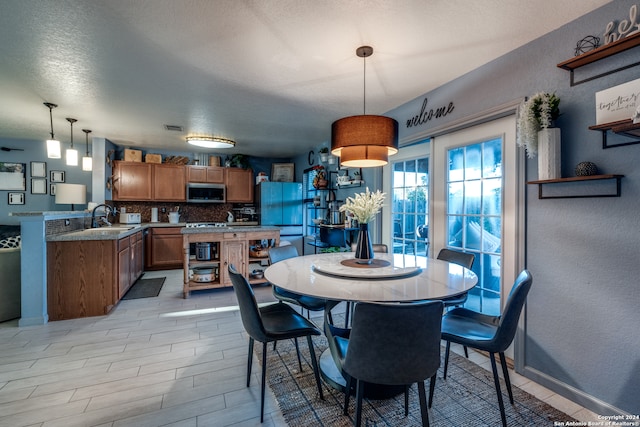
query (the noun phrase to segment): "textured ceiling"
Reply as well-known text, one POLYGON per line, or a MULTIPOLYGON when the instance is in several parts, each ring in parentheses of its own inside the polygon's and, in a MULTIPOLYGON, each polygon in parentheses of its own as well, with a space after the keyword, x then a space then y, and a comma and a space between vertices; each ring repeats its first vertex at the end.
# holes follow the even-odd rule
POLYGON ((69 126, 64 117, 76 117, 74 141, 85 141, 81 128, 92 128, 93 136, 104 137, 119 145, 198 152, 185 144, 185 135, 202 134, 236 139, 238 146, 230 151, 266 157, 290 157, 329 141, 331 123, 340 117, 363 113, 363 60, 354 54, 358 45, 372 45, 375 54, 366 61, 366 113, 381 114, 490 61, 602 5, 610 0, 314 0, 66 0, 0 0, 0 138, 46 139, 49 131, 48 109, 41 104, 46 101, 60 105, 53 111, 55 136, 68 143, 69 126), (164 124, 184 126, 184 132, 168 132, 164 124))

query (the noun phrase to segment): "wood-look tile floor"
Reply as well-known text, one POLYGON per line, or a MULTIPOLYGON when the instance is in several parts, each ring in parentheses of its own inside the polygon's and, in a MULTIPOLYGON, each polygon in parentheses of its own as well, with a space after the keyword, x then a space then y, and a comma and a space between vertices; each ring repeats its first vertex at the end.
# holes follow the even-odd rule
MULTIPOLYGON (((167 277, 159 297, 123 301, 107 316, 52 322, 45 325, 19 328, 16 321, 0 323, 0 427, 149 426, 193 427, 198 426, 260 426, 260 365, 255 358, 250 388, 246 387, 247 338, 242 325, 232 289, 195 292, 187 299, 182 299, 182 270, 145 273, 145 278, 167 277)), ((513 383, 582 421, 595 420, 594 414, 524 378, 513 373, 513 383)), ((264 427, 286 425, 273 396, 267 386, 264 427)), ((269 286, 254 287, 258 302, 274 301, 269 286)), ((488 359, 474 353, 473 360, 488 367, 488 359)))

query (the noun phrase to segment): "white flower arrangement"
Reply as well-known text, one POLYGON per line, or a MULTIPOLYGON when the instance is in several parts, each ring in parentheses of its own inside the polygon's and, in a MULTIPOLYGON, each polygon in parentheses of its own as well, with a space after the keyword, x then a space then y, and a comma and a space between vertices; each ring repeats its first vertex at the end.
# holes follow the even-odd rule
POLYGON ((365 193, 361 193, 355 194, 355 198, 347 197, 346 203, 339 208, 341 212, 350 212, 360 224, 367 224, 375 219, 375 217, 382 207, 384 202, 385 194, 378 190, 375 192, 370 192, 368 186, 365 193))
POLYGON ((527 100, 522 102, 518 110, 517 121, 517 129, 516 142, 518 146, 525 147, 528 158, 534 158, 537 153, 538 143, 538 132, 542 129, 548 128, 553 126, 553 122, 559 115, 559 107, 560 99, 554 94, 541 92, 536 94, 527 100))

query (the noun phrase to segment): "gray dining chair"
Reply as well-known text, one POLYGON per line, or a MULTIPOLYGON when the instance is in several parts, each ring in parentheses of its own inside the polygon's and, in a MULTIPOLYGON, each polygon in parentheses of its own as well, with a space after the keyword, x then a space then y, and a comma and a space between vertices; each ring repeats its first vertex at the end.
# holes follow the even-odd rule
POLYGON ((408 416, 408 389, 413 384, 417 382, 422 422, 423 426, 429 426, 429 419, 424 381, 430 377, 429 401, 431 405, 435 386, 436 374, 440 364, 440 332, 443 303, 438 300, 418 303, 393 304, 357 303, 354 311, 353 324, 349 338, 343 369, 348 376, 348 383, 345 393, 345 401, 344 412, 348 411, 350 391, 355 385, 356 393, 356 411, 355 426, 361 426, 363 396, 365 383, 392 386, 405 386, 405 416, 408 416))
MULTIPOLYGON (((457 264, 471 270, 476 256, 472 253, 453 250, 446 248, 442 248, 437 256, 437 259, 443 260, 457 264)), ((442 300, 446 308, 463 305, 466 301, 468 297, 468 293, 464 293, 457 296, 446 298, 442 300)))
POLYGON ((447 312, 442 319, 442 339, 446 341, 444 369, 444 376, 446 380, 451 341, 467 347, 475 348, 489 353, 503 426, 506 427, 506 417, 495 358, 495 353, 499 354, 504 378, 511 404, 514 404, 513 395, 504 353, 514 339, 520 315, 532 284, 532 277, 529 271, 523 270, 517 278, 508 298, 502 316, 490 316, 464 308, 455 308, 447 312))
MULTIPOLYGON (((304 295, 289 291, 272 284, 272 294, 280 301, 287 302, 298 306, 309 311, 324 311, 327 301, 326 299, 318 298, 304 295)), ((281 261, 299 256, 298 252, 295 246, 289 245, 284 246, 274 247, 269 248, 269 263, 273 264, 281 261)))
POLYGON ((230 264, 228 268, 231 280, 238 302, 241 317, 244 328, 249 336, 249 346, 247 368, 247 387, 250 386, 254 341, 263 342, 262 357, 261 406, 261 421, 263 423, 268 343, 288 339, 294 339, 299 362, 300 360, 297 338, 302 337, 307 337, 308 345, 313 369, 320 398, 323 399, 323 395, 318 366, 311 336, 321 335, 321 331, 312 323, 294 310, 291 306, 283 303, 276 303, 259 308, 252 289, 247 279, 236 270, 234 265, 230 264))

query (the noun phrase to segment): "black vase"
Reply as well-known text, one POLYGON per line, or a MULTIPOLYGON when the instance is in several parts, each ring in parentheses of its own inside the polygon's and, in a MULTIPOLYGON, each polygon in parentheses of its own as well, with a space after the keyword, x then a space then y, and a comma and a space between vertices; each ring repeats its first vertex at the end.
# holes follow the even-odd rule
POLYGON ((362 264, 371 264, 374 257, 373 247, 371 241, 369 234, 368 228, 368 224, 360 224, 360 227, 357 240, 357 244, 355 252, 355 258, 357 263, 362 264))

